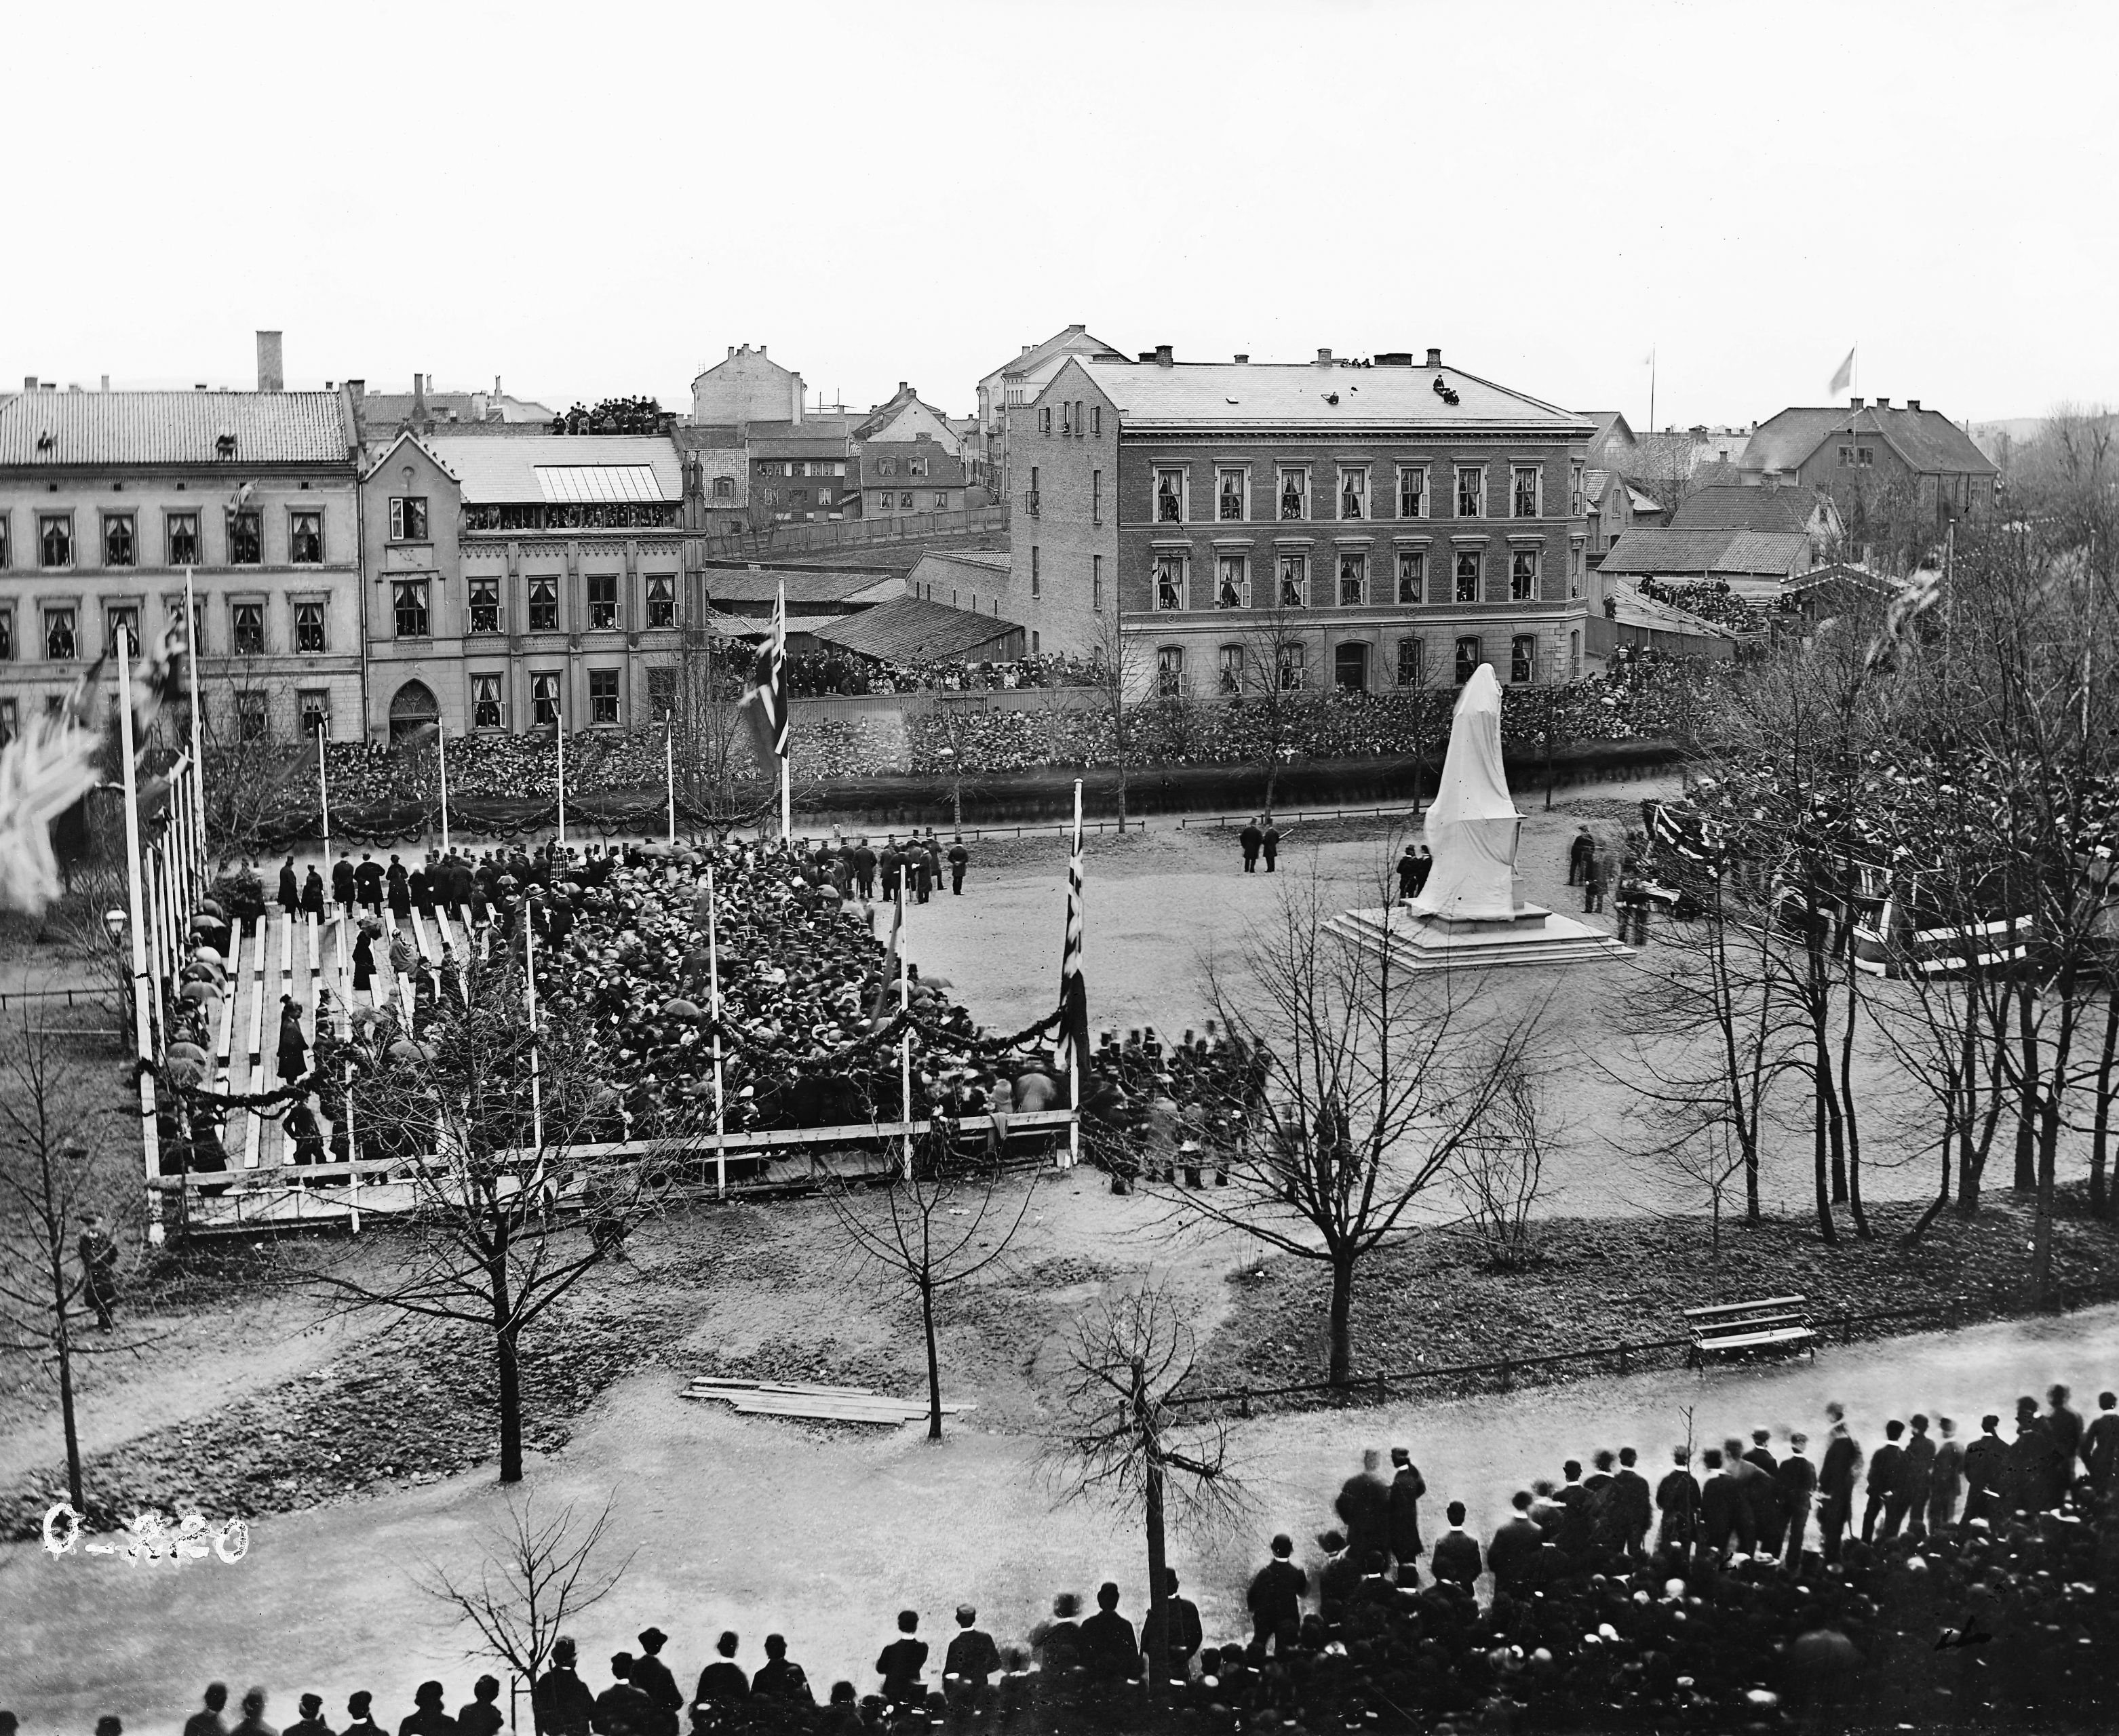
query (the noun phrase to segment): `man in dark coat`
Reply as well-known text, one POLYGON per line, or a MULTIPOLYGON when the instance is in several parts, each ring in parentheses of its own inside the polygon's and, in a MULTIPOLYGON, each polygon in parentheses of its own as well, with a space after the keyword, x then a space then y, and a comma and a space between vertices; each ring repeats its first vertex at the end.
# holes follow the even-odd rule
POLYGON ((905 1609, 897 1617, 898 1637, 883 1647, 874 1666, 883 1679, 882 1694, 893 1706, 919 1706, 925 1699, 920 1677, 930 1651, 926 1643, 916 1637, 917 1613, 905 1609))
POLYGON ((653 1625, 636 1636, 642 1651, 633 1662, 630 1680, 648 1699, 658 1714, 651 1727, 653 1736, 678 1736, 684 1700, 670 1670, 659 1655, 669 1636, 653 1625))
POLYGON ((1417 860, 1417 871, 1413 885, 1413 895, 1416 898, 1422 892, 1432 873, 1434 865, 1431 852, 1427 845, 1423 845, 1420 847, 1417 860))
POLYGON ((443 1686, 438 1679, 423 1682, 415 1692, 415 1711, 401 1721, 397 1736, 458 1736, 456 1721, 446 1714, 443 1686))
POLYGON ((1419 877, 1419 865, 1415 846, 1408 843, 1396 866, 1399 900, 1408 900, 1414 896, 1419 877))
POLYGON ((753 1677, 750 1690, 753 1699, 814 1708, 814 1695, 802 1667, 786 1658, 787 1642, 782 1635, 769 1634, 763 1643, 767 1660, 753 1677))
POLYGON ((294 859, 290 854, 285 860, 278 875, 277 904, 291 916, 299 910, 300 903, 299 885, 294 867, 294 859))
POLYGON ((1655 1505, 1662 1517, 1658 1539, 1658 1549, 1680 1554, 1690 1550, 1697 1535, 1699 1505, 1699 1486, 1690 1469, 1690 1452, 1687 1447, 1673 1447, 1673 1467, 1656 1486, 1655 1505))
POLYGON ((1165 1567, 1165 1596, 1159 1610, 1152 1605, 1141 1627, 1141 1651, 1143 1658, 1152 1664, 1157 1639, 1167 1630, 1167 1664, 1171 1680, 1189 1679, 1191 1660, 1198 1653, 1203 1641, 1203 1630, 1195 1604, 1179 1595, 1180 1580, 1175 1570, 1165 1567))
POLYGON ((954 1612, 959 1631, 949 1641, 944 1660, 944 1690, 953 1706, 967 1712, 984 1703, 992 1678, 1000 1673, 1003 1661, 991 1636, 976 1627, 976 1608, 967 1604, 959 1605, 954 1612))
POLYGON ((1387 1548, 1391 1527, 1392 1493, 1379 1474, 1381 1455, 1370 1449, 1364 1452, 1362 1470, 1344 1482, 1335 1502, 1335 1511, 1347 1534, 1349 1553, 1356 1564, 1364 1562, 1370 1552, 1387 1548))
POLYGON ((1275 1535, 1271 1543, 1272 1558, 1254 1577, 1246 1592, 1246 1604, 1254 1618, 1254 1640, 1261 1645, 1277 1635, 1284 1623, 1300 1626, 1301 1602, 1310 1586, 1307 1573, 1291 1561, 1292 1541, 1286 1534, 1275 1535))
POLYGON ((1134 1623, 1117 1613, 1120 1591, 1115 1582, 1105 1582, 1098 1588, 1097 1613, 1083 1620, 1081 1629, 1082 1659, 1092 1681, 1109 1688, 1130 1678, 1140 1653, 1134 1623))
POLYGON ((300 1696, 299 1704, 301 1717, 297 1722, 286 1727, 281 1736, 335 1736, 322 1716, 323 1701, 319 1695, 309 1692, 300 1696))
POLYGON ((409 919, 411 905, 408 874, 399 856, 393 853, 386 873, 387 899, 393 917, 401 924, 409 919))
POLYGON ((324 913, 325 896, 324 882, 317 867, 313 864, 308 869, 303 885, 300 900, 300 910, 306 914, 321 919, 324 913))
POLYGON ((596 1714, 596 1699, 576 1673, 577 1651, 573 1638, 563 1636, 554 1642, 549 1668, 537 1680, 531 1693, 536 1724, 542 1736, 588 1736, 596 1714))
POLYGON ((746 1700, 749 1692, 749 1678, 735 1660, 740 1642, 736 1632, 725 1630, 716 1641, 716 1657, 705 1666, 698 1678, 694 1699, 698 1702, 730 1705, 746 1700))
POLYGON ((1277 855, 1282 835, 1268 814, 1265 818, 1260 841, 1261 854, 1266 874, 1276 873, 1277 855))
MULTIPOLYGON (((350 1721, 340 1736, 385 1736, 372 1715, 372 1694, 368 1691, 355 1691, 348 1699, 347 1706, 350 1721)), ((548 1723, 541 1726, 546 1736, 551 1736, 556 1727, 548 1723)), ((589 1726, 585 1715, 578 1727, 579 1732, 587 1733, 589 1726)), ((588 1697, 586 1687, 577 1683, 586 1701, 588 1697)))
POLYGON ((2047 1507, 2057 1505, 2074 1483, 2077 1460, 2085 1428, 2081 1415, 2069 1406, 2070 1388, 2056 1383, 2047 1393, 2049 1410, 2044 1421, 2052 1453, 2047 1507))
POLYGON ((300 1009, 291 996, 283 995, 276 1049, 276 1073, 282 1083, 290 1083, 303 1077, 306 1071, 307 1040, 302 1027, 300 1009))
POLYGON ((356 871, 349 854, 343 854, 332 870, 332 897, 342 917, 350 917, 356 905, 358 892, 358 879, 356 871))
POLYGON ((1392 1450, 1392 1460, 1396 1469, 1387 1493, 1389 1549, 1397 1563, 1398 1585, 1416 1587, 1418 1582, 1417 1561, 1426 1552, 1419 1526, 1419 1502, 1427 1489, 1423 1477, 1410 1459, 1408 1448, 1398 1447, 1392 1450))
POLYGON ((359 905, 379 916, 382 911, 384 873, 382 865, 376 863, 371 854, 364 852, 362 861, 354 871, 359 905))
POLYGON ((1878 1521, 1888 1510, 1899 1483, 1904 1451, 1899 1442, 1906 1425, 1901 1421, 1894 1419, 1886 1424, 1886 1442, 1871 1459, 1865 1485, 1866 1500, 1861 1529, 1862 1539, 1866 1543, 1873 1541, 1878 1521))
POLYGON ((1792 1433, 1787 1453, 1778 1461, 1774 1474, 1784 1525, 1784 1558, 1792 1570, 1800 1564, 1818 1479, 1817 1468, 1804 1456, 1808 1437, 1801 1433, 1792 1433))
POLYGON ((873 900, 875 890, 875 878, 879 859, 877 853, 871 848, 866 837, 863 836, 852 853, 851 865, 860 897, 865 900, 873 900))
MULTIPOLYGON (((612 1655, 613 1684, 596 1697, 592 1727, 597 1736, 650 1736, 657 1720, 656 1709, 651 1699, 630 1681, 633 1655, 622 1651, 612 1655)), ((400 1736, 414 1736, 414 1733, 401 1731, 400 1736)))
POLYGON ((473 1700, 460 1706, 455 1719, 459 1736, 497 1736, 506 1725, 505 1715, 498 1709, 497 1701, 501 1685, 498 1678, 489 1674, 480 1676, 475 1683, 473 1700))
POLYGON ((1844 1424, 1843 1409, 1835 1400, 1825 1407, 1832 1425, 1818 1474, 1819 1518, 1825 1562, 1838 1562, 1843 1537, 1852 1519, 1853 1494, 1862 1456, 1860 1448, 1844 1424))
POLYGON ((1897 1482, 1887 1506, 1883 1534, 1886 1538, 1898 1535, 1902 1529, 1917 1539, 1927 1535, 1927 1513, 1937 1449, 1929 1433, 1929 1419, 1924 1413, 1913 1415, 1897 1482))
POLYGON ((1967 1522, 1978 1519, 1993 1519, 2006 1478, 2007 1448, 1999 1436, 2000 1418, 1996 1413, 1982 1416, 1981 1436, 1966 1447, 1964 1456, 1966 1497, 1964 1517, 1967 1522))
POLYGON ((1263 840, 1263 833, 1256 821, 1248 822, 1238 836, 1243 859, 1243 873, 1255 873, 1258 859, 1263 840))
POLYGON ((1621 1540, 1621 1549, 1637 1558, 1644 1553, 1647 1535, 1653 1522, 1655 1511, 1653 1494, 1646 1479, 1637 1470, 1637 1449, 1627 1446, 1618 1451, 1619 1468, 1614 1474, 1610 1498, 1613 1530, 1621 1540))
POLYGON ((1760 1553, 1773 1558, 1779 1558, 1785 1539, 1786 1520, 1778 1474, 1778 1461, 1769 1448, 1770 1430, 1761 1428, 1753 1430, 1752 1445, 1741 1456, 1764 1474, 1754 1501, 1760 1553))
POLYGON ((1736 1538, 1741 1525, 1748 1530, 1749 1516, 1743 1494, 1724 1465, 1722 1450, 1709 1447, 1703 1453, 1703 1467, 1708 1474, 1700 1489, 1699 1547, 1702 1555, 1722 1556, 1736 1538))
POLYGON ((1542 1529, 1528 1516, 1532 1498, 1528 1491, 1519 1491, 1512 1498, 1513 1513, 1497 1530, 1486 1551, 1487 1564, 1493 1575, 1497 1590, 1516 1593, 1536 1581, 1545 1541, 1542 1529))
POLYGON ((948 854, 953 896, 961 896, 968 863, 968 853, 960 840, 953 844, 948 854))
POLYGON ((1462 1502, 1451 1502, 1445 1509, 1449 1528, 1435 1543, 1430 1566, 1435 1581, 1457 1584, 1470 1594, 1483 1567, 1478 1544, 1463 1529, 1468 1511, 1462 1502))
POLYGON ((183 1727, 183 1736, 227 1736, 227 1729, 221 1715, 226 1705, 228 1691, 225 1683, 216 1682, 209 1684, 203 1694, 203 1710, 190 1715, 183 1727))
POLYGON ((118 1298, 116 1272, 119 1253, 114 1241, 105 1229, 101 1215, 93 1211, 81 1214, 77 1252, 82 1269, 84 1293, 97 1317, 99 1331, 114 1331, 114 1313, 118 1298))
POLYGON ((434 916, 435 881, 425 865, 415 865, 407 877, 407 887, 411 904, 425 920, 432 920, 434 916))
POLYGON ((1594 839, 1587 825, 1579 828, 1569 849, 1569 885, 1581 884, 1586 879, 1588 866, 1594 858, 1596 848, 1594 839))
POLYGON ((2108 1494, 2119 1479, 2119 1395, 2107 1390, 2098 1394, 2098 1414, 2086 1427, 2080 1454, 2093 1487, 2100 1496, 2108 1494))

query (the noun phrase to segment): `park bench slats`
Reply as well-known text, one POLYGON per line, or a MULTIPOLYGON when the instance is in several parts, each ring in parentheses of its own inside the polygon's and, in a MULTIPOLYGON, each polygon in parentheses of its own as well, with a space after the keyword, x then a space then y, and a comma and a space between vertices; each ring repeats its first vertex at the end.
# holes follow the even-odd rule
POLYGON ((1698 1307, 1682 1310, 1692 1344, 1687 1360, 1703 1369, 1706 1358, 1711 1355, 1738 1355, 1764 1350, 1807 1349, 1814 1357, 1815 1334, 1807 1323, 1805 1296, 1794 1294, 1757 1299, 1750 1301, 1698 1307))

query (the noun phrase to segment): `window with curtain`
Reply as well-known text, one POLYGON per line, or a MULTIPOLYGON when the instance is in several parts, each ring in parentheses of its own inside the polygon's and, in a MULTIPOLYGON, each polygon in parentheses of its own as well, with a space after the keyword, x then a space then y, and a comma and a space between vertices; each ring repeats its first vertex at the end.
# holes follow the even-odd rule
POLYGON ((136 548, 133 516, 130 513, 106 515, 103 521, 103 564, 108 567, 131 567, 136 564, 136 548))
POLYGON ((1366 601, 1368 556, 1364 552, 1342 551, 1338 558, 1338 601, 1341 606, 1357 606, 1366 601))
POLYGON ((1401 550, 1397 556, 1398 579, 1398 601, 1402 604, 1417 604, 1424 602, 1425 584, 1425 552, 1415 550, 1401 550))
POLYGON ((1228 645, 1218 648, 1217 691, 1225 697, 1240 694, 1243 687, 1244 647, 1240 645, 1228 645))
POLYGON ((1180 523, 1184 521, 1185 472, 1180 469, 1162 469, 1156 472, 1155 493, 1155 521, 1159 523, 1180 523))
POLYGON ((504 715, 502 693, 502 678, 497 674, 473 674, 471 678, 473 711, 472 721, 474 728, 493 729, 503 728, 504 715))
POLYGON ((1423 671, 1423 642, 1417 638, 1408 637, 1398 640, 1396 649, 1396 683, 1402 687, 1417 687, 1422 684, 1423 671))
POLYGON ((1511 552, 1511 598, 1516 601, 1533 601, 1537 598, 1540 565, 1540 558, 1537 551, 1516 550, 1511 552))
POLYGON ((402 638, 424 638, 430 636, 428 581, 423 580, 397 581, 392 586, 396 637, 402 638))
POLYGON ((259 602, 239 602, 231 605, 231 641, 234 652, 239 655, 262 655, 265 649, 264 605, 259 602))
POLYGON ((1425 466, 1400 466, 1398 472, 1398 515, 1401 518, 1417 519, 1425 516, 1427 480, 1427 471, 1425 466))
POLYGON ((1222 554, 1217 558, 1217 607, 1223 609, 1244 609, 1249 604, 1248 559, 1241 554, 1222 554))
POLYGON ((1282 468, 1277 475, 1277 491, 1279 500, 1279 517, 1284 521, 1305 519, 1308 516, 1309 473, 1305 468, 1282 468))
POLYGON ((1478 467, 1460 467, 1456 473, 1457 488, 1457 516, 1460 518, 1477 518, 1484 516, 1483 493, 1484 470, 1478 467))
POLYGON ((1350 467, 1339 471, 1339 516, 1342 520, 1360 520, 1367 518, 1369 472, 1366 467, 1350 467))
POLYGON ((531 577, 527 581, 527 606, 529 629, 533 632, 558 630, 559 623, 557 577, 531 577))
POLYGON ((1278 590, 1280 607, 1298 609, 1305 607, 1307 600, 1307 556, 1300 553, 1283 553, 1277 558, 1278 590))
POLYGON ((494 634, 501 632, 500 581, 496 576, 471 580, 467 588, 468 631, 475 634, 494 634))
POLYGON ((1460 685, 1469 679, 1483 661, 1481 650, 1481 641, 1477 636, 1462 636, 1455 641, 1454 670, 1456 681, 1460 685))
POLYGON ((54 661, 72 661, 76 656, 75 610, 71 608, 50 608, 44 612, 46 660, 54 661))
POLYGON ((675 575, 660 574, 647 576, 645 587, 648 627, 651 629, 673 628, 676 623, 675 575))
POLYGON ((1217 472, 1217 518, 1225 521, 1242 521, 1246 516, 1246 472, 1240 469, 1223 469, 1217 472))
POLYGON ((1157 554, 1155 560, 1156 607, 1161 610, 1183 610, 1185 606, 1185 558, 1182 553, 1157 554))
POLYGON ((299 653, 320 654, 327 650, 326 609, 322 603, 317 601, 304 601, 294 604, 294 613, 295 650, 299 653))

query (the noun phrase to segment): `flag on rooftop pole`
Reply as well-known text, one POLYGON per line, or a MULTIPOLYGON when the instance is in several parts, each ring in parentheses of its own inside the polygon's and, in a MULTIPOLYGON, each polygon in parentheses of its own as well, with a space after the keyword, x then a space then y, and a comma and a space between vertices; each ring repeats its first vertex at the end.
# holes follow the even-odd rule
POLYGON ((785 586, 783 580, 778 586, 773 622, 771 676, 767 706, 774 732, 774 750, 779 760, 781 835, 783 844, 791 842, 791 815, 790 754, 790 724, 786 681, 786 658, 785 586))
POLYGON ((1060 986, 1061 1025, 1060 1044, 1068 1071, 1069 1104, 1076 1117, 1069 1124, 1069 1164, 1079 1162, 1079 1112, 1083 1078, 1089 1058, 1088 1015, 1083 966, 1085 918, 1081 780, 1076 780, 1068 874, 1068 894, 1060 986))
POLYGON ((1858 345, 1851 349, 1832 376, 1828 388, 1828 396, 1836 398, 1848 391, 1853 381, 1858 345))

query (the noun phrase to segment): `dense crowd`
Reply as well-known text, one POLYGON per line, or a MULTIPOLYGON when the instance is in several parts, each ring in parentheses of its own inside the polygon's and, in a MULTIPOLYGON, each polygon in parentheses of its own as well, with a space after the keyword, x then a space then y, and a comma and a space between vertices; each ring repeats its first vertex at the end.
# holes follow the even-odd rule
POLYGON ((1727 581, 1675 581, 1644 577, 1638 582, 1638 590, 1647 598, 1681 609, 1746 637, 1769 634, 1777 624, 1787 624, 1792 609, 1792 599, 1783 595, 1771 605, 1735 595, 1727 581))
POLYGON ((1086 686, 1097 683, 1102 677, 1090 660, 1066 655, 1042 655, 1004 660, 944 660, 905 663, 831 650, 793 654, 787 661, 788 689, 798 697, 997 690, 1086 686))
MULTIPOLYGON (((2119 1400, 2106 1391, 2088 1426, 2056 1386, 2046 1405, 2021 1398, 2010 1439, 1993 1414, 1965 1445, 1949 1418, 1891 1419, 1866 1458, 1840 1405, 1827 1405, 1817 1457, 1804 1434, 1757 1428, 1699 1452, 1680 1443, 1660 1474, 1643 1471, 1636 1449, 1598 1449, 1514 1495, 1507 1519, 1477 1535, 1460 1501, 1435 1502, 1408 1448, 1371 1453, 1340 1488, 1315 1553, 1280 1535, 1245 1591, 1248 1630, 1208 1645, 1198 1609, 1169 1572, 1160 1608, 1106 1582, 1090 1614, 1072 1591, 1018 1641, 999 1643, 965 1602, 932 1647, 920 1611, 902 1611, 878 1650, 871 1685, 841 1678, 821 1693, 780 1633, 749 1659, 738 1632, 721 1631, 694 1684, 664 1659, 670 1636, 654 1625, 586 1678, 573 1639, 559 1639, 531 1694, 543 1736, 704 1736, 717 1732, 1253 1730, 1695 1729, 1918 1727, 2022 1714, 2093 1728, 2112 1715, 2119 1664, 2119 1400)), ((497 1736, 499 1683, 484 1676, 453 1719, 441 1682, 421 1684, 399 1736, 497 1736)), ((184 1736, 274 1736, 264 1689, 252 1688, 232 1734, 216 1683, 184 1736)), ((369 1693, 350 1699, 343 1736, 387 1736, 369 1693)), ((320 1697, 308 1693, 286 1736, 332 1736, 320 1697)))

